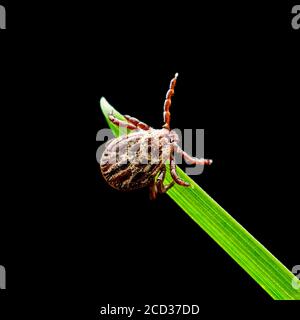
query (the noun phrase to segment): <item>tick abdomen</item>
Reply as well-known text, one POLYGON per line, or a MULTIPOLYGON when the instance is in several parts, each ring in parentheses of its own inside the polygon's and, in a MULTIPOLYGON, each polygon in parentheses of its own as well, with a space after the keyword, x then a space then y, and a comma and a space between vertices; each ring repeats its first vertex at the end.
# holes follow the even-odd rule
POLYGON ((169 157, 170 149, 168 138, 165 130, 155 130, 153 129, 146 132, 144 131, 139 131, 114 139, 108 143, 100 162, 101 170, 106 181, 113 187, 119 190, 126 191, 142 188, 148 185, 158 173, 169 157))

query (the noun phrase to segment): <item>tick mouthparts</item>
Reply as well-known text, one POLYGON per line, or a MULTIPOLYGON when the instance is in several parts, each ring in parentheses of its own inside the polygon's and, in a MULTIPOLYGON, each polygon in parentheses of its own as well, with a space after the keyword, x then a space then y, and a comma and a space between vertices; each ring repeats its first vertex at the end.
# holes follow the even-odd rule
POLYGON ((177 72, 175 75, 175 79, 177 79, 179 74, 177 72))

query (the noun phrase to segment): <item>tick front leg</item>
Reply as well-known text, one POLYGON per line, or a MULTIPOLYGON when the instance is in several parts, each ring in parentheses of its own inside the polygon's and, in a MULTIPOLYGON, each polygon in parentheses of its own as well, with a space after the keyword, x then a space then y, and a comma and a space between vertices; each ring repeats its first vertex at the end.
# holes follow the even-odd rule
POLYGON ((205 159, 201 158, 202 159, 195 158, 191 156, 184 151, 176 144, 174 144, 174 148, 176 152, 180 154, 189 164, 202 165, 211 165, 213 161, 209 159, 205 159))
POLYGON ((158 191, 158 192, 162 193, 166 193, 168 190, 174 186, 175 182, 173 180, 170 184, 166 185, 163 184, 165 178, 166 172, 166 168, 164 165, 157 179, 156 183, 158 191))
POLYGON ((164 123, 163 128, 170 130, 170 121, 171 115, 169 111, 171 104, 171 99, 174 94, 175 86, 177 81, 178 73, 176 73, 174 77, 171 81, 170 83, 168 92, 167 92, 164 104, 164 114, 163 112, 164 118, 164 123))
POLYGON ((134 130, 138 129, 135 125, 118 119, 111 113, 110 115, 109 113, 109 120, 116 125, 120 127, 124 127, 130 130, 134 130))
POLYGON ((180 185, 185 187, 189 187, 190 185, 190 184, 186 182, 179 178, 179 177, 176 171, 176 165, 174 157, 174 148, 173 144, 171 148, 170 161, 170 167, 171 175, 175 182, 180 185))
POLYGON ((143 130, 147 130, 151 129, 151 127, 143 122, 142 122, 136 118, 132 117, 128 115, 123 116, 125 117, 128 122, 143 130))

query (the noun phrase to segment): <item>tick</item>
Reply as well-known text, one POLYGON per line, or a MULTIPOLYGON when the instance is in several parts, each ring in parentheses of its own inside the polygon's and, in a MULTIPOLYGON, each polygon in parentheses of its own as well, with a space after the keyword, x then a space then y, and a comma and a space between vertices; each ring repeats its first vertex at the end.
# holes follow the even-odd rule
POLYGON ((170 113, 171 99, 174 94, 178 74, 177 72, 171 82, 165 98, 163 118, 164 118, 164 124, 161 129, 155 129, 133 117, 127 115, 125 116, 126 121, 119 120, 112 114, 109 115, 109 120, 117 126, 126 128, 133 131, 129 134, 110 140, 107 144, 100 161, 100 166, 103 177, 111 187, 121 191, 130 191, 146 187, 148 186, 150 191, 150 199, 155 199, 158 193, 165 193, 176 183, 181 186, 188 187, 191 185, 178 177, 176 170, 176 165, 174 157, 175 152, 181 155, 189 164, 210 165, 212 160, 194 158, 181 149, 178 144, 179 138, 175 131, 171 131, 170 124, 171 115, 170 113), (164 183, 166 172, 166 163, 169 159, 170 171, 173 180, 170 184, 166 185, 164 183))

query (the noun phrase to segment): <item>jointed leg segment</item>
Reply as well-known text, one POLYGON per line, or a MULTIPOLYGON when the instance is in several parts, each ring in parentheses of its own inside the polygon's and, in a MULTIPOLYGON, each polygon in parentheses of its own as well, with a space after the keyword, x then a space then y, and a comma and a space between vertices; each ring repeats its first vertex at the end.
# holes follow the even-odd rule
POLYGON ((174 149, 177 153, 181 154, 184 159, 190 164, 201 165, 211 165, 213 161, 208 159, 206 159, 200 158, 202 159, 195 158, 191 156, 184 151, 176 144, 174 144, 174 149))
POLYGON ((180 185, 183 186, 187 187, 191 185, 190 184, 186 182, 179 178, 179 177, 176 171, 176 165, 174 157, 174 148, 173 144, 171 148, 170 159, 170 165, 171 175, 175 182, 180 185))
POLYGON ((155 178, 153 178, 149 186, 149 194, 150 200, 155 200, 157 196, 158 191, 157 188, 156 183, 154 179, 155 178))
POLYGON ((165 178, 166 172, 166 168, 164 165, 163 167, 160 174, 159 175, 156 182, 157 184, 158 192, 163 193, 167 192, 170 188, 174 186, 175 182, 173 180, 170 184, 166 185, 163 184, 165 178))
POLYGON ((117 119, 112 112, 109 116, 109 120, 116 125, 120 127, 124 127, 130 130, 135 130, 140 129, 145 130, 149 130, 151 127, 143 122, 142 122, 135 118, 128 115, 126 115, 124 116, 127 121, 128 122, 117 119))
POLYGON ((169 110, 171 105, 171 99, 174 94, 174 91, 178 75, 178 73, 176 73, 174 78, 171 80, 168 92, 167 91, 166 98, 164 104, 164 123, 163 128, 170 130, 170 114, 169 110))
POLYGON ((124 127, 130 130, 136 130, 137 128, 134 124, 128 123, 128 122, 117 119, 113 114, 110 114, 109 116, 109 120, 116 125, 120 127, 124 127))
POLYGON ((132 117, 128 115, 123 116, 125 117, 128 122, 143 130, 149 130, 151 127, 143 122, 142 122, 136 118, 132 117))
POLYGON ((150 184, 149 188, 150 194, 150 199, 152 200, 156 199, 158 193, 165 193, 171 188, 174 186, 175 182, 173 180, 170 184, 166 185, 163 184, 165 177, 166 173, 166 169, 165 164, 162 168, 160 173, 156 181, 153 179, 150 184))

